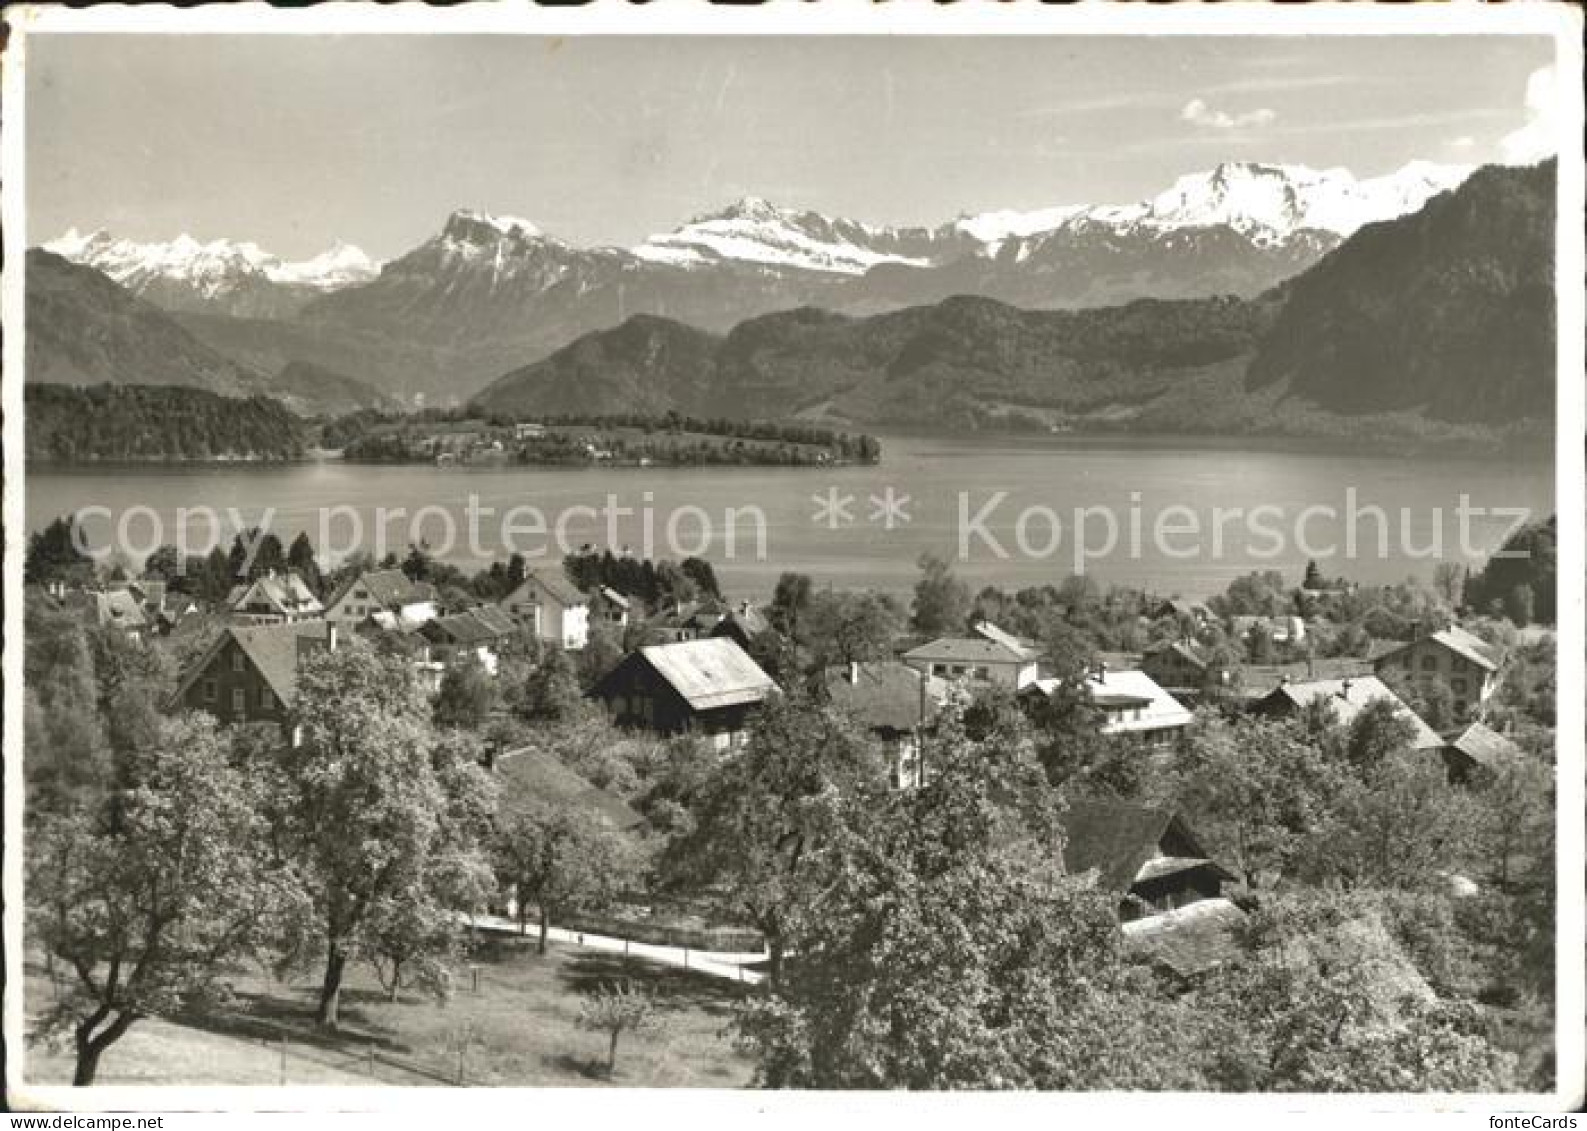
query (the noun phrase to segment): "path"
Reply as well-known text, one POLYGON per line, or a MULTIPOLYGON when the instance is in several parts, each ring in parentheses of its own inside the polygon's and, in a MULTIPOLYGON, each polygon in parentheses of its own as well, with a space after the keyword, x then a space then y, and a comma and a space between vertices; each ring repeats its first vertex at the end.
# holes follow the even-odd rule
MULTIPOLYGON (((550 940, 596 950, 608 951, 646 959, 660 964, 682 968, 714 977, 750 985, 760 984, 764 977, 762 973, 747 968, 751 964, 765 961, 768 956, 765 952, 721 952, 646 943, 552 926, 547 932, 550 940)), ((513 919, 498 916, 480 915, 469 920, 475 928, 493 932, 520 935, 519 924, 513 919)), ((531 923, 527 938, 538 937, 538 928, 531 923)))

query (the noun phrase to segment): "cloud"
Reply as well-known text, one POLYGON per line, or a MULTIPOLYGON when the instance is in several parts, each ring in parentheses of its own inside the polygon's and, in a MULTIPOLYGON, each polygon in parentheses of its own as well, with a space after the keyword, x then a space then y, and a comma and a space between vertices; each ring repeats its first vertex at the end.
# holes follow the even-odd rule
POLYGON ((1180 119, 1197 127, 1221 130, 1229 130, 1268 125, 1276 121, 1277 115, 1272 109, 1262 108, 1236 114, 1214 109, 1199 97, 1187 102, 1180 112, 1180 119))
POLYGON ((1506 164, 1531 164, 1556 154, 1558 135, 1556 107, 1559 96, 1558 75, 1553 64, 1531 72, 1526 85, 1525 100, 1526 123, 1500 140, 1500 148, 1506 164))
POLYGON ((1450 140, 1447 144, 1450 148, 1458 150, 1468 150, 1474 147, 1475 143, 1474 137, 1467 135, 1463 135, 1450 140))

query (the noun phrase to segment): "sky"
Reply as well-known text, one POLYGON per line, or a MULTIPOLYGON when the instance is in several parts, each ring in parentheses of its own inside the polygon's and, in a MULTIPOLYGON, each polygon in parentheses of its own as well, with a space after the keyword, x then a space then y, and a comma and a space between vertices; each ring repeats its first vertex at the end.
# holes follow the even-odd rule
POLYGON ((27 43, 27 162, 28 241, 43 243, 75 225, 140 240, 246 238, 285 258, 308 257, 341 239, 385 260, 431 237, 458 207, 519 216, 577 245, 629 245, 747 195, 878 224, 936 224, 968 212, 1140 200, 1224 159, 1293 162, 1377 176, 1414 159, 1468 163, 1536 159, 1547 145, 1553 42, 1518 36, 1099 37, 869 36, 844 37, 549 38, 520 36, 186 36, 39 34, 27 43))

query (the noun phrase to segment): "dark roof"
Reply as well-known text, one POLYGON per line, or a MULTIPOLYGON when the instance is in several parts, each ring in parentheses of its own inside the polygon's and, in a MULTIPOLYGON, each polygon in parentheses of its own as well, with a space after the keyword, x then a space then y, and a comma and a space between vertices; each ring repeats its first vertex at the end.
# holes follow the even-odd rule
POLYGON ((301 650, 300 641, 326 642, 332 627, 320 619, 297 622, 248 626, 228 624, 182 680, 175 695, 179 698, 211 666, 229 640, 234 640, 282 703, 289 707, 294 699, 301 650))
POLYGON ((1521 754, 1520 748, 1508 738, 1479 722, 1474 722, 1450 741, 1449 748, 1463 754, 1472 761, 1489 769, 1498 769, 1521 754))
POLYGON ((418 631, 432 642, 449 643, 466 646, 491 643, 517 631, 516 625, 506 613, 494 607, 477 607, 460 613, 431 619, 419 627, 418 631))
POLYGON ((524 582, 511 593, 503 603, 509 602, 526 588, 533 587, 545 593, 548 598, 565 607, 572 607, 587 604, 589 599, 559 571, 540 571, 536 570, 527 572, 524 582))
POLYGON ((1115 799, 1086 798, 1071 801, 1062 818, 1064 837, 1063 862, 1067 872, 1077 874, 1097 869, 1099 888, 1120 893, 1127 892, 1135 882, 1143 867, 1157 852, 1166 834, 1173 825, 1199 858, 1206 858, 1188 827, 1170 810, 1139 805, 1115 799))
POLYGON ((919 646, 905 653, 905 659, 921 662, 955 663, 962 664, 999 663, 1030 663, 1035 657, 1023 648, 1012 648, 1004 643, 983 637, 968 638, 954 637, 943 637, 919 646))
POLYGON ((1257 707, 1262 710, 1289 712, 1319 701, 1328 703, 1339 725, 1348 726, 1367 705, 1377 699, 1388 699, 1397 714, 1413 725, 1412 747, 1419 750, 1438 749, 1444 745, 1443 740, 1376 676, 1355 676, 1342 679, 1323 679, 1291 682, 1280 685, 1258 702, 1257 707))
POLYGON ((746 609, 737 609, 727 614, 711 630, 713 635, 722 635, 733 631, 747 640, 752 640, 770 628, 769 620, 756 609, 752 607, 746 609))
POLYGON ((1177 640, 1166 640, 1150 646, 1143 653, 1143 657, 1165 654, 1174 654, 1199 668, 1205 669, 1208 662, 1193 645, 1177 640))
POLYGON ((1458 626, 1451 626, 1440 631, 1410 642, 1385 655, 1393 655, 1428 641, 1435 643, 1488 671, 1496 671, 1499 666, 1496 650, 1481 638, 1458 626))
POLYGON ((351 578, 343 585, 332 600, 332 604, 338 602, 353 586, 362 583, 375 602, 388 609, 436 599, 436 589, 427 582, 415 582, 399 569, 369 571, 351 578))
POLYGON ((900 662, 880 661, 827 668, 823 676, 830 702, 870 729, 906 732, 926 722, 950 692, 946 682, 900 662))
POLYGON ((502 779, 507 800, 532 799, 546 802, 557 808, 572 808, 589 819, 605 823, 620 831, 630 830, 644 824, 645 818, 615 795, 594 785, 563 762, 553 752, 531 747, 505 752, 497 758, 496 767, 502 779))

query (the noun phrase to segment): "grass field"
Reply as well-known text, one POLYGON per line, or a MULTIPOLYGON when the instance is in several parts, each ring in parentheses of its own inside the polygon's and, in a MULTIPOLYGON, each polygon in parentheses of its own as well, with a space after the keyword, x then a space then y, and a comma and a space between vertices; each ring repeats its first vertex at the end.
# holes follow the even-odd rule
MULTIPOLYGON (((238 1000, 224 1012, 173 1021, 141 1021, 104 1055, 98 1075, 100 1084, 327 1084, 456 1085, 461 1044, 464 1084, 483 1086, 743 1087, 749 1083, 752 1064, 734 1048, 728 1030, 741 989, 729 983, 628 958, 565 947, 540 958, 524 940, 490 940, 476 957, 478 991, 468 970, 460 971, 458 992, 445 1004, 407 993, 393 1004, 367 969, 352 968, 342 994, 341 1025, 336 1034, 321 1033, 311 1021, 315 987, 245 971, 234 981, 238 1000), (606 1037, 576 1025, 582 993, 607 980, 627 978, 653 995, 659 1022, 655 1030, 623 1035, 614 1079, 603 1076, 606 1037)), ((70 1053, 29 1045, 25 1078, 36 1083, 68 1083, 72 1066, 70 1053)), ((30 1018, 47 1009, 54 991, 41 965, 29 964, 26 990, 30 1018)))

